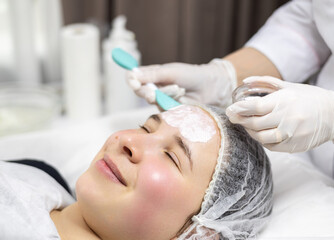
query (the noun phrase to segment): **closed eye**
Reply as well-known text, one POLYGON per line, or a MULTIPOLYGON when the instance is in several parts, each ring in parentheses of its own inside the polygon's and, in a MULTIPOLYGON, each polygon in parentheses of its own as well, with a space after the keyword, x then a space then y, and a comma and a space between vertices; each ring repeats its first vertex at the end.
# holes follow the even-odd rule
POLYGON ((139 125, 139 127, 148 133, 150 133, 148 129, 143 125, 139 125))
POLYGON ((177 160, 174 159, 174 158, 169 152, 165 151, 165 153, 168 157, 168 159, 169 157, 180 171, 180 168, 178 164, 177 165, 177 160))
MULTIPOLYGON (((169 159, 173 161, 174 165, 179 169, 180 172, 181 170, 181 169, 179 165, 180 162, 179 161, 177 157, 176 156, 174 157, 173 158, 172 154, 166 151, 164 151, 164 152, 169 159)), ((145 131, 145 132, 150 133, 151 133, 149 129, 143 125, 139 125, 139 127, 145 131)), ((173 155, 175 155, 174 152, 173 155)))

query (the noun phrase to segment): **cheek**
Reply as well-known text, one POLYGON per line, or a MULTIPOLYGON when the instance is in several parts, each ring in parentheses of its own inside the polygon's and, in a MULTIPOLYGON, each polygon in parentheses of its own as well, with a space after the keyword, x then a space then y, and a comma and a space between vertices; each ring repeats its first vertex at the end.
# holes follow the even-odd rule
POLYGON ((127 131, 120 131, 118 132, 117 132, 111 135, 106 141, 104 145, 104 149, 108 147, 109 145, 117 143, 117 141, 120 139, 118 138, 124 134, 126 133, 123 133, 127 131))
POLYGON ((165 162, 153 161, 153 162, 143 165, 138 175, 137 190, 139 195, 147 201, 152 203, 167 204, 171 202, 181 190, 183 184, 181 176, 177 171, 177 169, 173 169, 174 166, 171 166, 165 162))
POLYGON ((132 226, 135 233, 138 234, 145 234, 147 228, 151 229, 152 231, 161 229, 161 224, 164 218, 165 219, 169 217, 167 215, 177 212, 186 193, 184 190, 184 186, 181 175, 177 172, 178 170, 170 169, 174 166, 168 166, 168 164, 155 163, 151 163, 146 165, 143 165, 138 175, 138 179, 134 194, 135 195, 132 201, 131 207, 127 209, 127 223, 132 226))

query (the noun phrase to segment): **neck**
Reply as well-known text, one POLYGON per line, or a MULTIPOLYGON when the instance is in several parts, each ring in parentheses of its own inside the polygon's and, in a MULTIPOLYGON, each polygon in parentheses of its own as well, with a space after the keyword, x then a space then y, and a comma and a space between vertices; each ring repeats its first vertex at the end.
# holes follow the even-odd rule
POLYGON ((53 221, 62 240, 67 240, 69 239, 74 240, 78 239, 97 240, 101 240, 89 227, 85 221, 82 215, 77 202, 70 205, 62 210, 53 210, 50 214, 50 216, 53 221))

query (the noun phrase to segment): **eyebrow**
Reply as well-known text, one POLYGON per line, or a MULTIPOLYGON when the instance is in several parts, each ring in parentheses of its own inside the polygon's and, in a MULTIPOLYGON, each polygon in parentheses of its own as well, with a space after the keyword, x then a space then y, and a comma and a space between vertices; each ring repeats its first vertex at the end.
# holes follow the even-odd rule
POLYGON ((161 119, 159 115, 155 114, 151 115, 148 119, 152 119, 159 123, 161 123, 161 119))
POLYGON ((187 157, 189 159, 191 170, 193 169, 193 161, 192 161, 190 148, 188 146, 179 136, 175 135, 174 136, 174 137, 176 141, 187 157))

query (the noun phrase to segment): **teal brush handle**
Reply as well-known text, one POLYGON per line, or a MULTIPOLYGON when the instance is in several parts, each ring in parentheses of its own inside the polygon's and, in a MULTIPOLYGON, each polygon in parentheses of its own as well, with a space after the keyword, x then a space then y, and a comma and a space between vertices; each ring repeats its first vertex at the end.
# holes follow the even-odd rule
POLYGON ((128 70, 133 70, 133 69, 138 67, 139 66, 137 60, 134 58, 128 53, 122 49, 120 48, 114 48, 112 51, 112 59, 120 66, 128 70))
MULTIPOLYGON (((122 49, 120 48, 114 48, 112 51, 112 59, 120 66, 128 70, 134 70, 132 69, 139 67, 138 63, 135 58, 134 58, 128 53, 122 49)), ((157 89, 155 90, 156 100, 157 104, 164 110, 168 110, 181 104, 169 96, 157 89)))
POLYGON ((168 110, 177 106, 181 105, 182 104, 178 102, 166 94, 162 92, 158 89, 155 90, 156 97, 156 101, 159 106, 164 110, 168 110))

